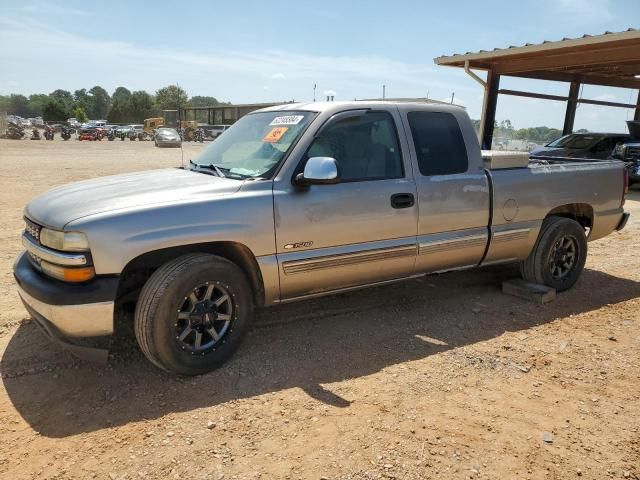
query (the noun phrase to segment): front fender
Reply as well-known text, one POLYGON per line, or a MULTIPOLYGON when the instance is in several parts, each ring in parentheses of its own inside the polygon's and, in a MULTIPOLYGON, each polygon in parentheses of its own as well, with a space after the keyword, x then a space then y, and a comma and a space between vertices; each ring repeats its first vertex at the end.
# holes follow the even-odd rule
POLYGON ((88 237, 96 274, 120 274, 130 261, 148 252, 186 245, 219 241, 237 242, 246 245, 256 257, 275 255, 275 239, 273 217, 273 206, 270 182, 264 182, 269 188, 240 192, 230 197, 194 202, 151 206, 146 208, 113 211, 82 218, 69 223, 65 229, 84 232, 88 237))

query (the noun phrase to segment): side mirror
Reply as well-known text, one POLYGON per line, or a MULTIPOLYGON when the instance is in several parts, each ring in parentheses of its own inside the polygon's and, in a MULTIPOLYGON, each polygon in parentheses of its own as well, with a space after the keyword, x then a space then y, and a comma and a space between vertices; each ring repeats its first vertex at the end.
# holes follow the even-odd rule
POLYGON ((298 174, 295 179, 295 183, 301 186, 318 185, 335 184, 340 182, 340 174, 337 162, 333 157, 312 157, 307 160, 303 173, 298 174))

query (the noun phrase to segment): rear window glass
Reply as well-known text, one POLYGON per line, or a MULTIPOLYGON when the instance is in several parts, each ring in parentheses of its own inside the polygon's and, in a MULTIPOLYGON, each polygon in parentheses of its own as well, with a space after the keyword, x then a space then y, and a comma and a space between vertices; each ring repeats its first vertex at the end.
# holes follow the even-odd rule
POLYGON ((441 112, 409 112, 408 118, 417 157, 420 173, 425 176, 453 174, 466 172, 468 168, 468 161, 466 147, 457 121, 452 114, 441 112))

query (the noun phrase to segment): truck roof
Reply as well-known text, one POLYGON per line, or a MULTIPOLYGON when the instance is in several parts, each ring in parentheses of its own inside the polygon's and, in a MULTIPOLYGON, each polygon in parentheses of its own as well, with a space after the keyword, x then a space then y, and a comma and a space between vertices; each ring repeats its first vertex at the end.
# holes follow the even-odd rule
POLYGON ((316 112, 339 111, 347 109, 363 109, 374 108, 382 106, 395 106, 404 109, 409 108, 413 110, 417 109, 426 110, 459 112, 464 110, 462 107, 454 105, 439 104, 434 104, 422 102, 396 102, 379 100, 381 101, 342 101, 324 102, 292 103, 268 107, 255 111, 258 112, 281 111, 309 111, 316 112))

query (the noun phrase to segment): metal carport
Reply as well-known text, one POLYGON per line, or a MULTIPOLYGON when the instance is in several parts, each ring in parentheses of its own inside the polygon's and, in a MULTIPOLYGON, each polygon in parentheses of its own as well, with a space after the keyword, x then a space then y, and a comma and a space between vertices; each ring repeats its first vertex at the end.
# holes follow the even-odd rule
POLYGON ((480 137, 483 148, 491 148, 498 96, 502 94, 567 102, 563 130, 564 135, 573 131, 577 103, 635 109, 634 120, 640 120, 640 91, 635 104, 629 104, 579 98, 580 85, 584 84, 640 89, 640 30, 628 29, 627 31, 614 33, 608 32, 601 35, 585 35, 581 38, 560 40, 492 50, 438 57, 433 60, 438 65, 461 67, 484 87, 484 98, 480 129, 480 137), (566 82, 570 85, 567 97, 521 91, 500 89, 500 80, 502 76, 566 82), (474 73, 474 69, 487 71, 486 81, 474 73))

